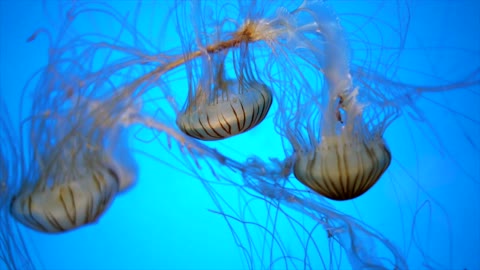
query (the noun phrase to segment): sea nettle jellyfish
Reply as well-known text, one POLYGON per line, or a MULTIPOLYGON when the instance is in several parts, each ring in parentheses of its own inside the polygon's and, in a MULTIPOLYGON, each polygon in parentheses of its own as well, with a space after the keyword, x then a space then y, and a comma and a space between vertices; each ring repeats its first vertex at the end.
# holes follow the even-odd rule
MULTIPOLYGON (((180 35, 184 45, 184 54, 187 59, 196 52, 202 53, 199 59, 185 62, 189 89, 187 101, 184 108, 177 117, 177 126, 188 135, 201 140, 217 140, 229 137, 248 131, 261 123, 266 116, 272 103, 272 92, 268 86, 261 82, 256 74, 254 57, 250 52, 251 37, 241 31, 234 33, 228 31, 229 27, 235 29, 235 25, 231 22, 219 22, 215 27, 214 22, 198 20, 198 16, 193 14, 188 17, 192 19, 193 31, 186 27, 180 35), (203 31, 214 31, 206 35, 203 31)), ((201 9, 201 3, 195 3, 191 6, 195 9, 201 9)))
POLYGON ((30 80, 38 83, 34 88, 30 82, 25 88, 23 95, 32 98, 32 104, 29 116, 24 119, 20 129, 20 135, 26 135, 26 141, 21 141, 22 146, 28 144, 29 148, 21 153, 21 157, 26 160, 22 165, 21 186, 17 193, 13 196, 10 207, 10 212, 15 219, 26 226, 38 231, 51 233, 68 231, 97 221, 110 205, 116 195, 132 186, 136 178, 136 165, 128 150, 127 133, 119 123, 124 114, 124 102, 101 91, 104 84, 109 84, 108 74, 106 70, 102 75, 89 77, 84 70, 91 64, 74 52, 65 52, 65 45, 51 41, 51 49, 59 51, 51 53, 48 64, 30 80), (93 78, 96 83, 90 83, 93 78))

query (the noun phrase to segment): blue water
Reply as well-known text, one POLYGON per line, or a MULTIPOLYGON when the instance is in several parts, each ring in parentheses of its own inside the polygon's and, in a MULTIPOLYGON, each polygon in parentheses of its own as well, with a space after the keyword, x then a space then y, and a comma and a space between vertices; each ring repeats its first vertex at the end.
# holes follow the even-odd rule
MULTIPOLYGON (((358 236, 353 252, 366 253, 366 257, 385 258, 383 265, 391 270, 394 258, 405 260, 411 269, 480 269, 480 101, 479 69, 480 65, 480 5, 473 1, 418 1, 395 3, 391 1, 327 1, 338 16, 350 41, 351 62, 368 70, 375 69, 390 79, 411 85, 434 86, 458 83, 454 90, 426 93, 389 126, 384 136, 393 157, 391 166, 375 186, 359 198, 343 202, 318 199, 312 199, 319 206, 336 208, 349 221, 358 220, 385 243, 392 244, 399 253, 394 255, 375 239, 365 236, 357 226, 352 237, 358 236), (463 87, 461 83, 476 80, 474 84, 463 87), (415 114, 422 111, 420 120, 415 114)), ((329 268, 348 269, 359 267, 337 244, 346 235, 339 231, 339 240, 328 242, 327 232, 312 219, 310 210, 295 202, 270 200, 250 190, 231 185, 226 179, 241 184, 241 173, 226 167, 212 158, 203 161, 201 153, 190 153, 185 147, 181 152, 173 138, 169 149, 166 137, 156 138, 152 130, 134 127, 130 141, 139 170, 137 183, 129 190, 119 195, 97 223, 61 234, 45 234, 20 226, 29 256, 37 269, 266 269, 329 268), (303 258, 297 261, 286 260, 286 254, 303 258), (306 239, 310 233, 313 237, 308 246, 306 239), (208 164, 222 177, 217 178, 208 164)), ((54 1, 43 4, 35 1, 0 1, 0 91, 10 113, 10 120, 17 128, 22 89, 34 73, 46 64, 50 45, 46 34, 40 34, 31 42, 25 41, 39 29, 48 29, 55 38, 64 19, 66 3, 54 1)), ((264 164, 276 164, 268 158, 282 158, 283 152, 279 135, 273 131, 273 117, 271 112, 265 123, 244 134, 218 142, 207 142, 207 146, 216 149, 247 167, 245 159, 253 154, 262 157, 264 164)), ((166 17, 172 3, 145 1, 139 10, 136 28, 156 46, 145 48, 145 53, 151 55, 181 46, 176 31, 174 16, 166 17)), ((119 35, 118 45, 134 43, 133 39, 120 35, 121 26, 90 10, 76 21, 69 37, 82 33, 100 33, 112 36, 119 35)), ((176 72, 165 79, 175 100, 184 100, 187 92, 185 73, 176 72)), ((124 16, 130 14, 128 23, 133 22, 135 5, 133 1, 112 1, 106 9, 114 9, 124 16)), ((146 109, 153 113, 166 100, 156 100, 158 92, 152 92, 144 98, 146 109)), ((371 78, 372 84, 395 87, 389 83, 371 78)), ((291 174, 294 187, 304 189, 291 174)), ((263 8, 275 10, 274 4, 270 3, 263 8)), ((8 229, 2 229, 2 235, 13 233, 8 229)), ((282 109, 275 102, 271 110, 282 109)), ((166 126, 176 127, 172 119, 166 126)), ((30 95, 25 95, 25 102, 30 102, 30 95)), ((10 241, 10 246, 22 246, 10 241)), ((27 105, 23 115, 28 115, 27 105)), ((166 110, 174 120, 171 110, 166 110)))

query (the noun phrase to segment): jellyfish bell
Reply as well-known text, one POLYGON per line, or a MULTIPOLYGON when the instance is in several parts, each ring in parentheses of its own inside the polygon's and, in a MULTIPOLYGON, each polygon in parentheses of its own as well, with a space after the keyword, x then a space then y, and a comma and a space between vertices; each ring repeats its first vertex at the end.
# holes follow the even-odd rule
MULTIPOLYGON (((38 231, 52 233, 68 231, 97 221, 98 219, 110 205, 119 189, 119 182, 118 177, 114 171, 102 165, 100 168, 95 168, 81 169, 73 173, 64 171, 73 168, 64 168, 41 178, 37 180, 39 184, 33 187, 25 186, 12 200, 10 210, 13 217, 26 226, 38 231), (51 186, 45 185, 47 182, 56 183, 51 186), (68 178, 60 181, 59 178, 68 178)), ((58 164, 63 167, 66 164, 58 164)))
POLYGON ((297 157, 294 167, 294 174, 297 179, 304 184, 325 197, 335 200, 346 200, 353 199, 361 195, 370 189, 380 178, 390 164, 391 160, 391 154, 383 139, 378 137, 366 139, 350 135, 343 134, 339 136, 329 137, 322 137, 320 144, 311 151, 306 153, 297 153, 297 157))
POLYGON ((218 90, 217 99, 212 102, 207 102, 202 90, 197 89, 197 96, 177 118, 177 124, 183 132, 192 137, 203 140, 218 140, 239 134, 247 131, 258 125, 266 116, 272 102, 272 96, 271 92, 266 85, 255 82, 244 85, 231 80, 223 83, 218 90))
POLYGON ((179 128, 189 136, 202 140, 218 140, 233 136, 247 131, 253 128, 262 122, 266 116, 271 106, 273 97, 270 89, 264 84, 256 80, 236 79, 228 79, 223 76, 223 71, 219 71, 213 82, 209 81, 199 84, 192 98, 187 102, 186 107, 178 116, 176 121, 179 128))

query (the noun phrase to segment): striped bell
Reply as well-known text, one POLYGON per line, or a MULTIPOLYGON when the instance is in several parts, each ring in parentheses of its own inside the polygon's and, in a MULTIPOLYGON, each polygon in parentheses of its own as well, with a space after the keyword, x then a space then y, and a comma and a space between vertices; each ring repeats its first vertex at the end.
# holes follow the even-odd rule
POLYGON ((387 169, 391 161, 391 154, 382 138, 376 137, 369 140, 363 140, 351 135, 344 134, 337 136, 323 137, 319 145, 311 151, 297 154, 297 158, 294 167, 294 175, 298 180, 318 193, 328 198, 335 200, 347 200, 355 198, 363 194, 373 186, 387 169))
POLYGON ((48 177, 71 177, 60 182, 59 179, 49 179, 58 183, 51 186, 45 185, 48 178, 39 179, 44 187, 40 188, 38 184, 34 189, 25 188, 18 194, 14 196, 10 205, 10 211, 13 217, 26 226, 38 231, 52 233, 68 231, 96 221, 104 213, 118 193, 120 181, 118 176, 112 169, 105 167, 97 167, 96 169, 88 170, 84 170, 79 173, 72 173, 64 176, 58 175, 51 175, 48 177))
POLYGON ((209 93, 201 89, 197 89, 196 96, 187 105, 186 109, 177 116, 177 126, 186 134, 197 139, 209 141, 227 138, 242 133, 251 129, 261 123, 266 116, 270 108, 273 99, 271 90, 265 85, 254 80, 248 82, 242 83, 236 80, 225 80, 216 87, 213 97, 209 97, 209 93))

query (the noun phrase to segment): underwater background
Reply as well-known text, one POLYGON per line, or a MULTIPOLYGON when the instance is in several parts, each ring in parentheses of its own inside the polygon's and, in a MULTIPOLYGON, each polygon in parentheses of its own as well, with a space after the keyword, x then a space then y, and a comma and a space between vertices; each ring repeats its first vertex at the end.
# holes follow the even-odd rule
MULTIPOLYGON (((413 119, 406 112, 387 129, 384 137, 393 155, 392 165, 374 187, 359 198, 342 202, 328 201, 329 205, 369 226, 398 248, 412 269, 480 269, 480 148, 480 87, 478 83, 465 89, 438 92, 418 101, 416 106, 424 112, 425 119, 413 119)), ((242 231, 242 222, 229 226, 213 201, 211 193, 183 159, 169 158, 168 152, 182 153, 177 149, 171 149, 147 139, 143 141, 132 138, 131 143, 139 169, 138 182, 128 191, 118 196, 105 214, 95 223, 63 234, 44 234, 22 227, 22 232, 30 255, 38 269, 266 269, 270 266, 259 262, 270 253, 268 245, 261 247, 254 263, 248 262, 240 246, 261 245, 265 236, 260 230, 242 231)), ((358 40, 350 44, 353 61, 379 66, 396 65, 400 71, 396 76, 408 85, 438 85, 462 81, 480 66, 480 3, 472 0, 458 1, 326 1, 344 23, 347 34, 356 33, 358 40), (398 49, 388 41, 393 33, 408 37, 398 59, 379 58, 398 49), (375 44, 384 44, 369 54, 362 48, 375 44), (397 33, 387 25, 401 26, 402 33, 397 33)), ((60 8, 67 1, 46 1, 0 0, 0 89, 15 126, 20 123, 18 107, 23 89, 30 77, 47 63, 49 44, 46 36, 39 35, 32 41, 26 42, 38 28, 47 28, 55 33, 55 26, 60 26, 65 12, 60 8)), ((244 134, 222 141, 207 144, 242 161, 252 153, 263 158, 280 157, 283 153, 267 116, 267 122, 244 134)), ((170 1, 143 1, 137 28, 161 48, 180 46, 174 23, 164 24, 173 5, 170 1)), ((248 221, 261 225, 272 221, 266 217, 273 210, 254 195, 243 193, 235 188, 218 186, 214 190, 248 221), (244 204, 252 198, 252 204, 244 204)), ((109 31, 110 23, 92 11, 75 25, 84 31, 109 31)), ((320 250, 325 250, 325 260, 338 261, 337 269, 353 269, 339 248, 319 239, 320 250)), ((311 225, 307 210, 296 209, 291 217, 278 218, 278 232, 293 233, 289 227, 289 219, 311 225)), ((138 2, 124 0, 107 2, 122 15, 132 11, 138 2)), ((185 79, 179 75, 171 84, 181 100, 186 94, 185 79)), ((288 239, 284 244, 291 253, 302 252, 306 247, 288 239)), ((218 167, 223 174, 238 177, 233 171, 218 167)), ((319 229, 318 238, 326 238, 326 232, 319 229)), ((195 158, 184 152, 185 158, 190 162, 195 158)), ((285 265, 277 264, 273 269, 285 269, 285 265)), ((204 178, 213 178, 210 172, 204 172, 204 178)), ((324 269, 320 263, 312 269, 324 269)), ((364 245, 373 247, 367 238, 364 245)), ((374 250, 380 257, 383 249, 374 250)), ((270 3, 265 9, 276 8, 270 3)))

